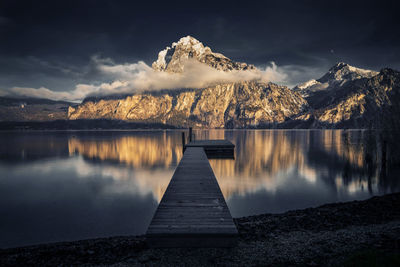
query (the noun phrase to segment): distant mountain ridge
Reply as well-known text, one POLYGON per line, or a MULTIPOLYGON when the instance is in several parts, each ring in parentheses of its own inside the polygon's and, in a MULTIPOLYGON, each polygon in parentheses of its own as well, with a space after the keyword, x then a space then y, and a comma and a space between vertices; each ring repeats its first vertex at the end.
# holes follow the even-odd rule
MULTIPOLYGON (((245 128, 249 127, 276 128, 366 128, 372 124, 377 127, 396 126, 400 120, 400 72, 387 68, 379 72, 357 68, 346 63, 340 62, 329 69, 327 73, 318 79, 314 79, 298 85, 292 89, 269 82, 253 81, 225 82, 197 89, 172 89, 121 95, 87 97, 80 105, 69 105, 67 112, 65 103, 55 103, 29 112, 23 107, 14 106, 4 114, 0 103, 0 118, 4 119, 5 114, 11 118, 31 120, 31 119, 50 120, 57 118, 72 120, 98 119, 115 120, 153 125, 170 125, 176 127, 231 128, 245 128), (33 116, 36 112, 43 115, 33 116), (57 107, 55 113, 51 107, 57 107)), ((196 39, 187 35, 160 52, 152 67, 155 71, 178 74, 184 71, 188 60, 193 60, 224 72, 247 71, 260 71, 250 64, 236 62, 219 53, 216 53, 196 39)))
POLYGON ((56 101, 48 99, 37 98, 27 97, 0 97, 0 121, 40 121, 59 120, 63 120, 67 119, 67 111, 69 106, 73 106, 74 104, 70 102, 64 101, 56 101))
POLYGON ((24 97, 14 97, 2 96, 4 97, 0 97, 0 106, 12 106, 24 104, 26 105, 43 104, 57 104, 72 105, 72 103, 67 101, 53 100, 44 98, 24 97))

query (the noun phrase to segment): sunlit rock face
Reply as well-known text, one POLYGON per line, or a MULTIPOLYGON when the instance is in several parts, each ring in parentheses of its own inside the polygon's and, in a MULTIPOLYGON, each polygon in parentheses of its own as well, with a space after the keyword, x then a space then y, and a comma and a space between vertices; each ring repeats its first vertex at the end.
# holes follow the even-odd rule
POLYGON ((245 63, 235 62, 221 54, 213 52, 209 47, 205 46, 198 40, 190 36, 187 36, 180 39, 178 42, 174 42, 171 47, 167 47, 163 50, 159 52, 157 61, 152 64, 154 70, 178 73, 183 72, 185 63, 189 59, 194 59, 200 62, 222 71, 239 70, 249 70, 256 69, 253 65, 249 65, 245 63))
POLYGON ((253 82, 241 82, 222 84, 203 89, 191 90, 170 91, 162 94, 156 94, 148 93, 131 96, 118 100, 101 100, 97 102, 90 101, 86 102, 74 109, 70 109, 68 115, 69 119, 91 119, 104 118, 137 121, 159 122, 179 126, 185 126, 190 125, 217 128, 245 127, 246 126, 282 122, 286 119, 301 112, 307 108, 307 103, 299 94, 285 87, 271 83, 253 82))

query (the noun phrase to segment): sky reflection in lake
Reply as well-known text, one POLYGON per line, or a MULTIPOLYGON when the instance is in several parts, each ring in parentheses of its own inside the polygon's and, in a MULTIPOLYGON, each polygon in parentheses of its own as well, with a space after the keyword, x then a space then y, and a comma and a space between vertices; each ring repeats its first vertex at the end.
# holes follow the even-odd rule
MULTIPOLYGON (((0 160, 0 247, 10 247, 37 243, 90 238, 118 235, 132 235, 144 233, 182 155, 180 131, 140 131, 122 132, 57 132, 1 133, 0 160)), ((367 198, 372 195, 400 191, 398 180, 390 176, 380 177, 378 168, 372 174, 365 173, 363 147, 360 142, 363 133, 359 131, 268 131, 238 130, 234 131, 210 130, 195 132, 197 139, 228 139, 236 144, 235 160, 209 160, 233 216, 238 217, 270 212, 282 212, 287 210, 321 205, 325 203, 367 198)))

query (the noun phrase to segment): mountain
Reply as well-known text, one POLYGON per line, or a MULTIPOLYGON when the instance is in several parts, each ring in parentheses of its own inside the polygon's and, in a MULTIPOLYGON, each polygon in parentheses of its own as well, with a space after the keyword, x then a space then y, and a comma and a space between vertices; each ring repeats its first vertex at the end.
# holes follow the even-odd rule
MULTIPOLYGON (((349 73, 342 75, 350 78, 344 79, 339 82, 337 86, 324 90, 314 91, 311 96, 305 98, 310 108, 308 112, 299 116, 288 124, 293 125, 297 125, 302 121, 309 121, 311 128, 321 128, 325 127, 334 128, 358 128, 375 127, 395 129, 400 129, 400 72, 387 68, 377 73, 370 71, 363 71, 362 74, 368 77, 360 77, 359 74, 349 73)), ((333 79, 332 77, 340 77, 335 75, 331 71, 336 65, 323 77, 333 79)), ((347 69, 357 69, 351 67, 347 69)))
POLYGON ((0 97, 0 121, 44 121, 62 119, 67 119, 67 111, 69 106, 73 106, 74 104, 70 102, 62 101, 56 101, 48 99, 35 98, 27 97, 0 97))
MULTIPOLYGON (((399 72, 389 69, 384 69, 380 72, 354 67, 341 61, 329 69, 327 73, 317 80, 310 80, 291 89, 271 83, 256 81, 244 81, 233 83, 222 83, 198 89, 179 89, 140 93, 127 96, 94 98, 87 99, 81 104, 68 110, 69 120, 84 119, 113 119, 144 123, 161 123, 181 127, 189 126, 219 128, 252 127, 315 128, 364 128, 373 125, 380 127, 384 124, 391 125, 399 119, 400 103, 398 97, 400 90, 399 72), (389 123, 381 118, 391 118, 389 123)), ((187 36, 158 53, 158 58, 152 65, 154 71, 178 73, 184 72, 187 60, 193 60, 225 72, 241 70, 259 71, 252 65, 235 62, 221 54, 214 52, 195 38, 187 36)))
MULTIPOLYGON (((291 117, 299 114, 307 109, 307 103, 299 94, 284 86, 279 86, 275 84, 257 81, 244 81, 233 83, 222 83, 199 89, 186 89, 164 90, 156 92, 147 92, 119 98, 87 99, 79 106, 69 108, 68 115, 69 120, 80 119, 98 119, 102 118, 154 123, 162 123, 185 127, 190 125, 201 127, 224 128, 243 127, 274 124, 283 122, 291 117)), ((160 52, 157 60, 151 65, 155 71, 179 73, 183 72, 188 60, 193 60, 221 71, 228 72, 235 70, 257 70, 253 65, 236 62, 219 53, 212 52, 212 50, 191 36, 186 36, 160 52)))
POLYGON ((171 47, 167 47, 163 50, 159 52, 157 61, 153 62, 152 66, 154 70, 169 72, 179 73, 183 71, 185 63, 188 59, 193 59, 217 69, 225 71, 236 70, 247 70, 256 69, 254 65, 249 65, 245 63, 235 62, 221 54, 212 52, 210 48, 204 45, 196 39, 190 36, 187 36, 182 38, 177 42, 172 43, 171 47))
MULTIPOLYGON (((132 94, 88 97, 79 105, 63 102, 56 102, 48 100, 28 100, 0 98, 0 118, 4 121, 25 121, 29 120, 44 121, 62 119, 68 119, 71 125, 86 120, 91 120, 92 125, 97 125, 96 120, 101 121, 101 128, 108 128, 104 125, 112 121, 120 121, 115 125, 152 125, 178 127, 186 127, 191 126, 209 128, 273 127, 290 128, 365 128, 370 126, 400 129, 400 72, 387 68, 379 72, 359 68, 341 62, 336 64, 321 78, 300 84, 292 89, 269 82, 257 80, 233 82, 222 82, 197 89, 183 88, 143 92, 137 92, 132 94)), ((187 62, 192 61, 217 69, 223 73, 236 75, 239 70, 247 70, 246 74, 260 71, 251 64, 236 62, 221 54, 213 51, 191 36, 186 36, 158 53, 158 58, 152 65, 153 71, 165 73, 174 73, 174 77, 184 73, 187 62)))
POLYGON ((22 104, 27 105, 52 105, 57 104, 66 105, 70 105, 73 103, 66 101, 60 101, 42 98, 24 97, 0 97, 0 106, 18 106, 22 104))
POLYGON ((201 89, 169 90, 162 93, 144 93, 131 96, 121 99, 101 100, 97 102, 88 101, 75 108, 70 107, 68 113, 68 119, 97 119, 102 118, 154 123, 159 122, 172 125, 185 127, 190 126, 218 128, 228 128, 264 125, 283 122, 292 116, 296 115, 307 109, 307 102, 297 93, 284 86, 279 86, 272 83, 250 82, 240 82, 238 83, 227 83, 201 89))
POLYGON ((312 96, 314 93, 322 91, 330 92, 342 87, 345 83, 364 78, 370 78, 378 74, 378 72, 354 67, 348 64, 343 62, 339 62, 329 69, 327 73, 317 80, 313 79, 301 84, 300 84, 292 89, 298 92, 305 98, 312 96))

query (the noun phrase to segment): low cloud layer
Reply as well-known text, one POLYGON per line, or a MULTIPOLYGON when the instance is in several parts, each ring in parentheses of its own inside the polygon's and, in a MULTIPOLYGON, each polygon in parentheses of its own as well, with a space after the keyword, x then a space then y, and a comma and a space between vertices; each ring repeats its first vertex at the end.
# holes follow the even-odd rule
POLYGON ((43 87, 39 88, 13 87, 3 91, 2 95, 10 95, 73 101, 78 102, 82 100, 87 96, 98 95, 121 94, 132 93, 147 90, 173 89, 180 88, 202 88, 219 83, 227 83, 243 81, 253 81, 272 82, 292 86, 290 77, 298 75, 305 71, 300 68, 292 66, 279 67, 272 61, 267 67, 254 70, 247 70, 226 72, 218 70, 207 65, 194 60, 187 60, 183 73, 171 73, 156 71, 144 62, 140 61, 136 63, 116 64, 110 59, 105 59, 93 57, 92 62, 99 73, 110 82, 95 84, 77 84, 73 90, 60 92, 43 87))
POLYGON ((114 64, 109 60, 103 60, 95 59, 97 62, 97 67, 102 73, 115 79, 127 81, 129 84, 129 89, 136 90, 152 90, 182 88, 202 88, 219 83, 224 83, 255 80, 279 82, 284 80, 288 76, 284 73, 280 73, 274 61, 269 66, 263 70, 252 70, 238 71, 236 70, 228 72, 221 71, 199 62, 195 60, 187 60, 184 64, 184 71, 181 73, 172 73, 155 71, 145 63, 141 61, 137 63, 120 65, 114 64))

